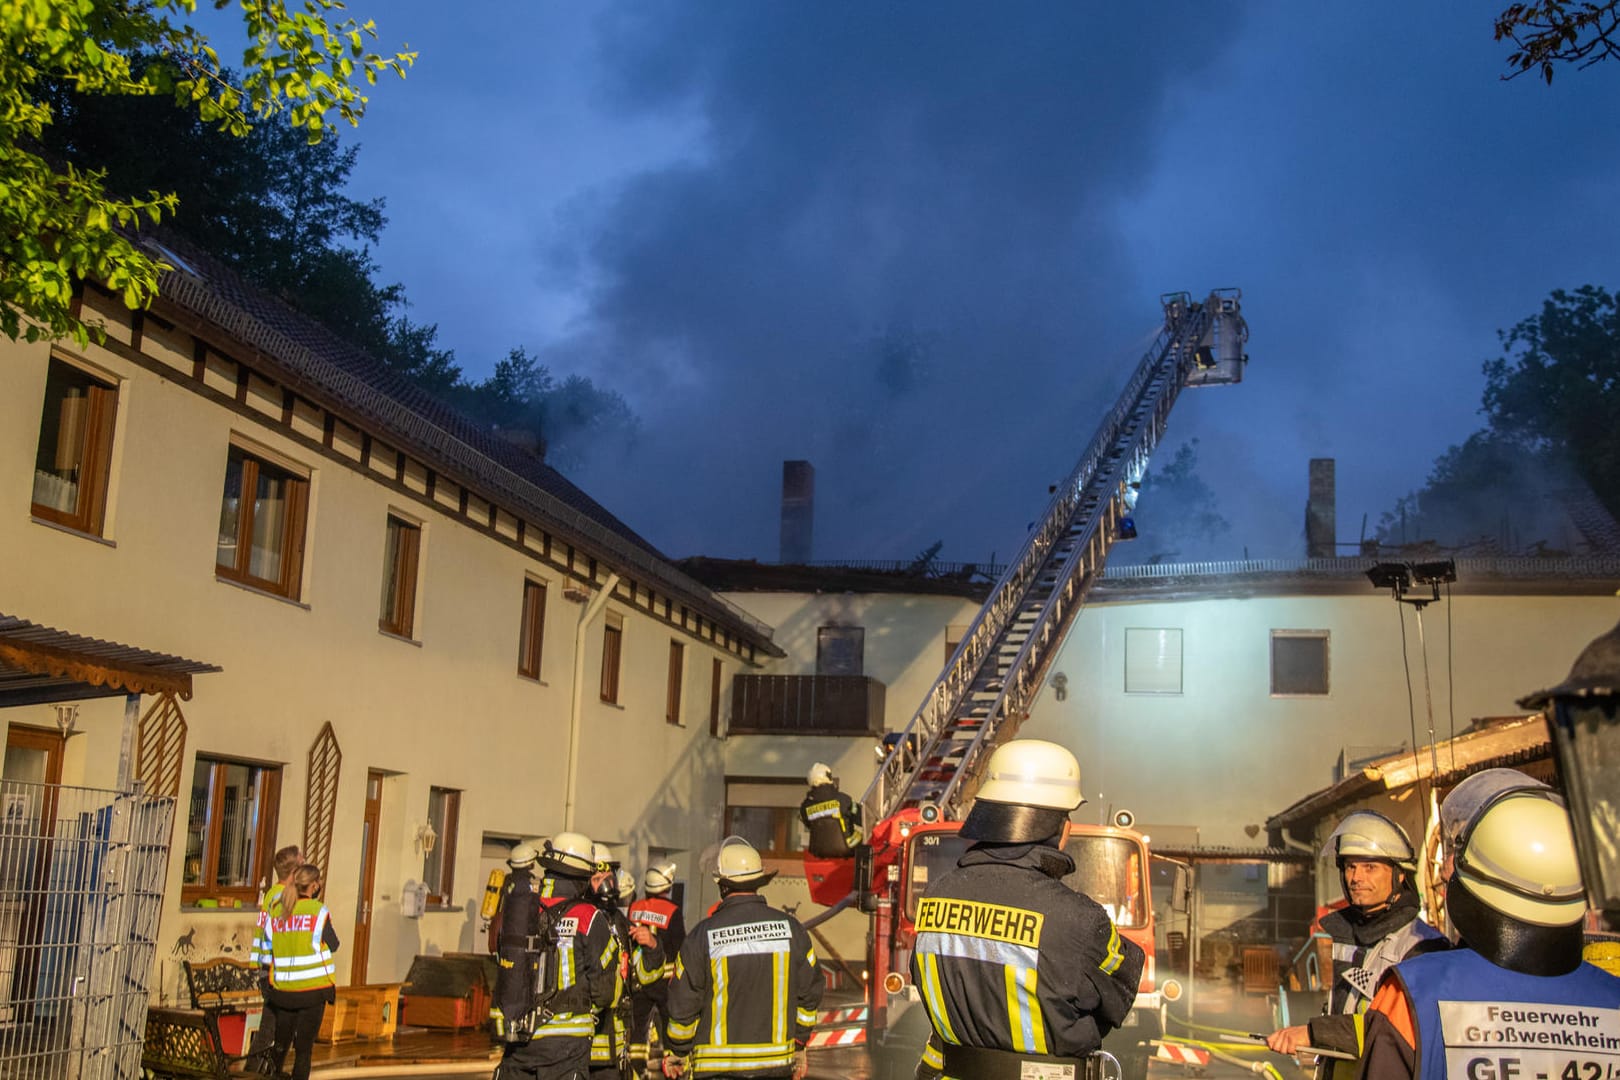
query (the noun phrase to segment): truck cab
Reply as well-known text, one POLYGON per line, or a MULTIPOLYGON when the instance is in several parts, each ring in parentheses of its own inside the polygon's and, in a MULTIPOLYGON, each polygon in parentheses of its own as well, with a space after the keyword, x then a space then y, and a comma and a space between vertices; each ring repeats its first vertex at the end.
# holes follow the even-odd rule
MULTIPOLYGON (((931 882, 950 872, 971 842, 960 836, 961 821, 925 823, 909 822, 900 831, 897 858, 874 885, 878 908, 871 943, 871 1044, 884 1046, 899 1060, 910 1054, 913 1044, 919 1054, 930 1027, 916 987, 910 981, 910 960, 915 943, 918 904, 931 882)), ((1062 848, 1075 861, 1076 869, 1063 883, 1097 901, 1109 913, 1120 933, 1142 947, 1147 956, 1136 1002, 1124 1025, 1106 1039, 1103 1047, 1120 1060, 1126 1080, 1145 1076, 1151 1040, 1162 1037, 1164 1000, 1156 983, 1154 921, 1148 875, 1149 853, 1146 837, 1126 827, 1070 824, 1062 848)))

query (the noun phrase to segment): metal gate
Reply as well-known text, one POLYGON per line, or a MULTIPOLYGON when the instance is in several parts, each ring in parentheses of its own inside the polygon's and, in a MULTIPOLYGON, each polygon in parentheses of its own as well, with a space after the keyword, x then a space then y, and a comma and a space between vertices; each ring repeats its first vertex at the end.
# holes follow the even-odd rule
POLYGON ((140 1075, 141 1046, 176 800, 136 793, 0 780, 0 1077, 34 1080, 130 1080, 140 1075))

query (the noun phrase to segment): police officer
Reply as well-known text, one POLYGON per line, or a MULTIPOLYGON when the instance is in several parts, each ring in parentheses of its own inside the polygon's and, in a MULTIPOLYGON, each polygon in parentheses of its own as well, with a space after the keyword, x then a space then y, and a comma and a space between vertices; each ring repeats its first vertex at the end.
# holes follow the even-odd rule
POLYGON ((1124 1022, 1135 999, 1145 959, 1143 949, 1121 936, 1100 904, 1062 883, 1076 865, 1060 848, 1069 814, 1082 803, 1079 768, 1073 754, 1055 743, 1017 739, 998 748, 987 761, 984 781, 960 834, 974 841, 951 871, 930 886, 919 905, 911 970, 933 1028, 917 1077, 945 1076, 962 1080, 1012 1080, 1031 1075, 1063 1075, 1063 1067, 1082 1069, 1079 1059, 1101 1047, 1104 1036, 1124 1022))
POLYGON ((577 832, 562 832, 547 840, 537 862, 546 872, 541 884, 539 903, 545 914, 541 922, 555 934, 555 944, 543 954, 546 960, 532 1007, 518 1017, 505 1017, 515 1035, 510 1035, 496 1076, 500 1080, 585 1080, 589 1071, 595 1012, 607 1008, 613 997, 616 976, 615 951, 609 920, 593 902, 596 869, 590 840, 577 832))
MULTIPOLYGON (((1414 884, 1418 857, 1406 832, 1391 819, 1373 810, 1358 810, 1344 817, 1326 843, 1322 855, 1334 858, 1347 906, 1322 918, 1321 927, 1332 938, 1332 971, 1326 1013, 1303 1024, 1277 1030, 1266 1041, 1275 1052, 1292 1055, 1305 1045, 1360 1056, 1364 1030, 1363 1017, 1379 979, 1388 968, 1406 958, 1449 946, 1443 934, 1420 918, 1421 903, 1414 884)), ((1318 1075, 1354 1077, 1354 1060, 1321 1057, 1318 1075)))
POLYGON ((850 856, 852 847, 860 841, 861 833, 860 806, 837 787, 837 781, 828 765, 817 762, 811 768, 807 776, 809 789, 800 806, 799 816, 809 831, 809 850, 812 856, 819 858, 841 858, 850 856))
POLYGON ((685 938, 683 910, 670 897, 676 879, 677 865, 666 860, 649 868, 643 878, 644 897, 631 903, 628 914, 632 932, 638 944, 632 955, 633 992, 629 1049, 633 1071, 643 1071, 649 1062, 650 1030, 656 1013, 661 1045, 668 1042, 663 1027, 667 1020, 667 1000, 668 980, 673 970, 673 961, 685 938))
POLYGON ((1607 1076, 1620 1069, 1620 979, 1582 961, 1582 924, 1587 907, 1570 823, 1561 798, 1547 789, 1506 789, 1479 807, 1461 832, 1445 894, 1451 919, 1460 936, 1459 948, 1405 961, 1386 974, 1375 995, 1367 1023, 1367 1047, 1359 1075, 1377 1080, 1507 1078, 1607 1076))
POLYGON ((550 944, 538 941, 541 924, 538 883, 534 870, 539 853, 532 843, 521 842, 513 846, 507 860, 509 871, 502 883, 498 906, 488 928, 488 948, 497 957, 497 969, 491 1013, 498 1034, 504 1039, 525 1039, 527 1034, 507 1023, 508 1019, 517 1020, 529 1011, 534 990, 534 952, 550 944))
POLYGON ((680 1077, 689 1071, 695 1077, 803 1078, 808 1067, 804 1047, 813 1027, 824 988, 807 930, 793 917, 769 906, 757 891, 774 877, 775 871, 764 871, 759 853, 743 838, 734 836, 722 842, 715 875, 722 897, 712 914, 694 927, 680 949, 668 995, 668 1040, 662 1066, 666 1077, 680 1077))

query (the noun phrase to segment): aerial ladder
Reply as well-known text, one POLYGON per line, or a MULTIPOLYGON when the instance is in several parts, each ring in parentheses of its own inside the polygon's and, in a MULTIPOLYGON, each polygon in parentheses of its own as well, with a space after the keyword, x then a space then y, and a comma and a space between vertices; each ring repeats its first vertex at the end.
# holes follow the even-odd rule
POLYGON ((994 588, 967 633, 862 796, 864 820, 877 824, 870 830, 874 868, 879 867, 896 821, 957 820, 969 805, 990 752, 1016 734, 1114 542, 1135 535, 1131 515, 1149 456, 1163 435, 1170 411, 1183 387, 1240 383, 1246 363, 1247 327, 1242 315, 1240 289, 1216 289, 1201 303, 1182 292, 1163 295, 1164 323, 1089 445, 994 588))

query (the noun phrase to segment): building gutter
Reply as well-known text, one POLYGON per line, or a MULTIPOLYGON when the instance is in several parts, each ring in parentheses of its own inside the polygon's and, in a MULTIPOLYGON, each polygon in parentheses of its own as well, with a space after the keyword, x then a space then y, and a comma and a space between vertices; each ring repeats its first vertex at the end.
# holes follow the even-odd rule
POLYGON ((563 831, 573 831, 576 799, 579 746, 583 712, 585 639, 589 626, 605 607, 608 600, 620 580, 620 574, 612 572, 604 584, 582 609, 576 628, 574 647, 574 664, 570 716, 563 827, 563 831))

